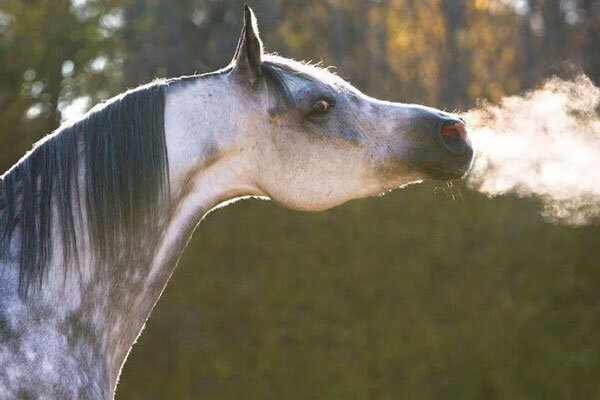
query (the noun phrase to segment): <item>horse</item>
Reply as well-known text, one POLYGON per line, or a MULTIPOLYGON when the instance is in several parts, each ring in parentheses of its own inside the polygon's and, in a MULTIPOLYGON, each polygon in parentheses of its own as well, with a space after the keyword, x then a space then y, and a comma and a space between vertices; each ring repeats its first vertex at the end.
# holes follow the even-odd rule
POLYGON ((235 200, 250 197, 267 198, 286 208, 309 211, 328 209, 352 199, 377 195, 428 178, 443 180, 459 179, 470 171, 474 154, 461 117, 426 106, 388 102, 371 98, 325 68, 265 53, 253 11, 245 6, 241 34, 231 63, 221 70, 210 73, 156 81, 124 93, 93 108, 78 121, 65 124, 39 142, 21 160, 2 175, 0 182, 0 399, 113 399, 122 366, 173 272, 179 258, 197 225, 209 211, 235 200))

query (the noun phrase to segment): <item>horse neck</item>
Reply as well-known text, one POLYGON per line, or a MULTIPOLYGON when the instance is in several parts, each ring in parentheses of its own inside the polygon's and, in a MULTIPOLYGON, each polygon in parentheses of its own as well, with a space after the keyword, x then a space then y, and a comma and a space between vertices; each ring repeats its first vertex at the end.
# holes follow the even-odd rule
MULTIPOLYGON (((131 315, 135 315, 133 324, 123 346, 115 357, 113 368, 120 368, 128 352, 165 287, 175 268, 178 260, 193 232, 205 215, 220 204, 244 196, 261 194, 249 183, 252 161, 247 154, 241 151, 236 129, 237 122, 223 115, 223 102, 231 104, 231 94, 220 76, 208 79, 202 79, 167 92, 165 111, 165 130, 169 161, 171 189, 171 206, 158 242, 151 254, 149 265, 140 266, 134 271, 129 270, 129 275, 143 277, 119 289, 122 304, 130 305, 123 312, 123 320, 131 319, 131 315), (194 138, 193 146, 201 150, 198 157, 189 157, 190 130, 194 138), (197 109, 201 103, 204 115, 190 114, 197 109)), ((111 312, 120 311, 122 307, 117 307, 111 312)), ((118 370, 111 375, 116 378, 118 370)))
MULTIPOLYGON (((68 350, 73 354, 84 354, 98 364, 97 370, 104 370, 112 392, 115 388, 122 365, 174 270, 179 257, 197 225, 210 210, 226 201, 246 195, 261 195, 249 182, 249 165, 253 163, 239 149, 239 143, 232 136, 236 123, 229 118, 219 118, 222 107, 214 100, 216 90, 226 89, 214 79, 202 79, 167 91, 165 107, 165 131, 169 161, 171 201, 159 233, 149 240, 146 252, 126 258, 135 262, 107 266, 102 268, 95 264, 87 248, 72 262, 65 266, 59 256, 53 259, 41 295, 27 300, 31 310, 54 310, 46 315, 47 323, 68 334, 72 348, 68 350), (198 109, 190 122, 190 98, 197 99, 207 95, 203 109, 204 117, 199 120, 198 109), (190 131, 192 125, 195 129, 194 146, 203 150, 198 157, 189 157, 189 137, 184 136, 190 131)), ((58 239, 56 247, 62 246, 58 239)))
MULTIPOLYGON (((233 131, 232 120, 218 116, 222 109, 218 103, 219 92, 224 89, 218 77, 205 79, 168 90, 165 104, 165 132, 168 152, 171 189, 171 203, 157 243, 153 244, 150 253, 141 256, 149 262, 126 267, 126 273, 118 273, 112 286, 113 298, 118 299, 105 311, 117 321, 107 330, 109 345, 114 350, 111 361, 111 386, 113 390, 128 352, 143 328, 145 322, 169 280, 183 251, 196 227, 209 211, 224 202, 241 196, 258 194, 248 183, 248 162, 237 150, 237 142, 229 136, 233 131), (185 136, 194 127, 194 146, 203 150, 198 157, 189 158, 189 138, 185 136), (200 119, 197 113, 190 118, 190 98, 195 102, 202 101, 204 114, 200 119)), ((197 110, 197 104, 192 107, 197 110)))

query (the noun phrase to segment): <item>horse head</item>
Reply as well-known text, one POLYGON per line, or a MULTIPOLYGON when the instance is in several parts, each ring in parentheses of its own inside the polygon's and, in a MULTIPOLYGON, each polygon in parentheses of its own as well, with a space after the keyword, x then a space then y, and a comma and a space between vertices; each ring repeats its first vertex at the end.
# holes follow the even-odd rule
MULTIPOLYGON (((247 184, 253 187, 250 194, 265 196, 286 207, 312 211, 325 209, 355 198, 371 196, 427 178, 447 180, 460 178, 468 172, 473 160, 473 151, 466 133, 464 121, 456 115, 425 106, 390 102, 369 97, 328 69, 264 53, 253 12, 246 6, 243 28, 232 63, 219 76, 222 85, 227 87, 234 96, 216 96, 222 107, 218 112, 222 118, 236 119, 221 131, 227 131, 219 140, 230 143, 225 147, 244 153, 247 170, 247 184)), ((205 108, 198 104, 190 108, 189 120, 202 119, 195 114, 205 112, 205 108)))

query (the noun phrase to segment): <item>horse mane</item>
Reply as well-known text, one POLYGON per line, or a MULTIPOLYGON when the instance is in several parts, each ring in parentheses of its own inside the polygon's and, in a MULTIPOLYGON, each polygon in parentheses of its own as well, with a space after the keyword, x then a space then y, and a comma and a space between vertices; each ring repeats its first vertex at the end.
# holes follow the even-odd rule
POLYGON ((81 120, 71 125, 62 127, 37 143, 21 160, 0 177, 0 259, 11 257, 11 245, 15 232, 19 233, 18 259, 19 269, 18 290, 21 295, 27 295, 30 286, 35 283, 41 286, 53 249, 54 236, 58 234, 62 242, 62 253, 64 262, 74 255, 79 260, 78 249, 87 238, 95 261, 107 264, 112 261, 131 259, 142 246, 149 233, 157 232, 161 214, 169 200, 168 163, 164 125, 165 82, 156 82, 127 92, 93 109, 81 120), (88 238, 80 236, 87 226, 88 238))

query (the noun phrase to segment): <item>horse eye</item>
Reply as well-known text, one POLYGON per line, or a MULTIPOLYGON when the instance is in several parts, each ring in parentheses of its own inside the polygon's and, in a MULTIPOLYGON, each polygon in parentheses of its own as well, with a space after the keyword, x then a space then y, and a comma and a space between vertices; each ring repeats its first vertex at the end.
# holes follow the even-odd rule
POLYGON ((333 107, 333 103, 330 101, 325 99, 321 99, 316 102, 315 102, 311 108, 311 115, 315 115, 317 116, 324 115, 329 113, 333 107))

